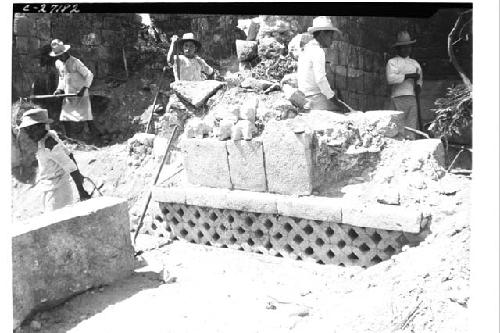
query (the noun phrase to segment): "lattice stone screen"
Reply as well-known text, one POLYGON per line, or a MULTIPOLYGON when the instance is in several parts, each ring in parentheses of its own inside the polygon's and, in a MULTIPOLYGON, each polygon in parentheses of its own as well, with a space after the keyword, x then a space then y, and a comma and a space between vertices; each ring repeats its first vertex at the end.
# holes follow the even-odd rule
POLYGON ((156 235, 161 237, 167 235, 166 231, 172 233, 174 237, 194 243, 241 250, 292 258, 299 260, 308 260, 323 264, 352 265, 367 267, 373 265, 389 258, 394 254, 401 252, 402 246, 408 243, 402 231, 392 231, 325 221, 311 220, 274 214, 265 214, 236 210, 205 207, 181 204, 159 202, 163 218, 158 216, 151 224, 145 226, 145 233, 156 235))

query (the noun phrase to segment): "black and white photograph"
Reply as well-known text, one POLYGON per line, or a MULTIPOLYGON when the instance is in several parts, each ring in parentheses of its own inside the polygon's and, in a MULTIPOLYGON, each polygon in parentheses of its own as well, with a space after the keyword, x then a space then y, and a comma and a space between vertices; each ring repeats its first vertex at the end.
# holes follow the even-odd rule
MULTIPOLYGON (((472 218, 473 201, 498 189, 498 174, 489 177, 491 188, 478 191, 475 182, 485 164, 498 168, 498 150, 490 156, 491 163, 478 162, 473 144, 488 148, 488 140, 476 141, 476 135, 489 135, 498 144, 498 130, 486 133, 475 119, 498 120, 498 89, 493 91, 494 104, 482 103, 473 122, 473 102, 488 94, 473 90, 473 79, 482 80, 473 57, 493 52, 492 85, 498 88, 498 39, 491 45, 483 29, 478 31, 477 1, 472 2, 229 2, 124 2, 12 3, 10 9, 10 79, 5 78, 4 100, 10 102, 10 164, 5 172, 10 193, 7 237, 9 270, 10 309, 6 316, 13 332, 203 332, 244 333, 313 332, 364 333, 491 332, 484 326, 475 326, 470 308, 488 308, 498 328, 498 298, 491 307, 474 298, 471 286, 472 267, 494 264, 488 281, 497 283, 489 290, 498 292, 498 234, 494 242, 483 240, 492 250, 480 252, 470 241, 498 231, 498 213, 482 211, 482 222, 472 218), (474 252, 485 261, 473 264, 474 252)), ((498 211, 498 201, 487 206, 498 211)))

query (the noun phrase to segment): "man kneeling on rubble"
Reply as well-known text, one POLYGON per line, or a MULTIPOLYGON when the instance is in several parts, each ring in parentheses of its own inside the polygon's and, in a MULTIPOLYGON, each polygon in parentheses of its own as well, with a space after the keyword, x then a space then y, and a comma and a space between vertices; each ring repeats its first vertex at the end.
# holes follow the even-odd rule
POLYGON ((32 109, 25 112, 21 119, 20 130, 24 131, 30 139, 37 143, 38 147, 36 155, 38 163, 38 185, 43 192, 43 197, 44 209, 46 212, 64 207, 73 203, 73 189, 69 180, 69 175, 73 179, 79 194, 81 200, 89 199, 90 195, 86 192, 83 186, 83 177, 79 171, 73 156, 58 137, 55 131, 49 130, 48 124, 54 122, 48 116, 48 111, 45 109, 32 109))
POLYGON ((313 19, 313 26, 308 28, 308 33, 312 33, 314 38, 305 45, 303 52, 299 55, 297 72, 298 88, 305 96, 306 107, 309 109, 320 110, 326 110, 340 112, 346 112, 343 107, 339 104, 336 94, 331 88, 327 79, 326 72, 326 65, 324 48, 328 48, 332 43, 335 32, 342 33, 339 29, 333 26, 330 19, 324 15, 313 19))

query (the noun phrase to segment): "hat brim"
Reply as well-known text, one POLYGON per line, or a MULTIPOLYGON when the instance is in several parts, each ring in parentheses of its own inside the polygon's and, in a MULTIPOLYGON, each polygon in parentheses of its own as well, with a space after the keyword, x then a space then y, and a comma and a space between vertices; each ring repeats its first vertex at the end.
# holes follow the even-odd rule
POLYGON ((181 39, 180 42, 181 48, 185 42, 190 41, 194 42, 198 50, 199 49, 201 48, 201 43, 198 41, 194 39, 181 39))
POLYGON ((317 31, 335 31, 341 34, 343 33, 337 28, 333 27, 309 27, 307 30, 307 32, 312 34, 313 33, 317 31))
POLYGON ((64 45, 64 50, 60 52, 56 53, 53 52, 55 51, 51 51, 49 54, 50 56, 55 57, 60 55, 68 51, 71 47, 70 45, 64 45))
POLYGON ((18 127, 19 128, 26 128, 36 124, 41 124, 39 123, 45 124, 49 124, 53 123, 53 120, 51 119, 50 118, 45 121, 37 121, 30 118, 24 118, 21 123, 18 127))
POLYGON ((412 40, 412 41, 397 42, 392 45, 392 47, 402 46, 411 45, 415 44, 416 42, 416 40, 412 40))

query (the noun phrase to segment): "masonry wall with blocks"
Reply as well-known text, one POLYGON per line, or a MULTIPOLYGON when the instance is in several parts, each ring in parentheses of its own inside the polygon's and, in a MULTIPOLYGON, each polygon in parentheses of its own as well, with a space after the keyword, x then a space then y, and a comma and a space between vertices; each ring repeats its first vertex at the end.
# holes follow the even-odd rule
POLYGON ((144 226, 143 232, 160 237, 165 237, 170 233, 176 238, 199 244, 218 246, 328 264, 370 266, 399 253, 404 245, 408 243, 407 236, 421 240, 425 237, 431 218, 429 214, 407 208, 377 204, 364 205, 339 198, 313 197, 301 197, 266 193, 197 187, 182 187, 166 188, 156 187, 153 192, 153 199, 159 203, 162 215, 144 226))
POLYGON ((110 283, 125 277, 134 270, 134 252, 131 244, 127 200, 108 197, 101 197, 82 202, 36 217, 14 226, 14 234, 12 238, 13 272, 13 304, 14 326, 17 327, 34 312, 57 305, 72 296, 91 288, 110 283))
MULTIPOLYGON (((321 194, 328 193, 350 178, 360 176, 376 167, 380 159, 380 154, 388 140, 397 141, 403 129, 403 113, 398 111, 373 111, 347 116, 320 110, 315 110, 294 119, 268 122, 262 135, 250 141, 221 141, 215 138, 183 138, 181 145, 184 156, 184 163, 188 182, 195 185, 217 188, 234 189, 295 195, 309 195, 316 191, 321 194), (305 132, 294 133, 299 126, 305 132)), ((407 142, 408 148, 415 152, 414 156, 435 160, 437 166, 444 166, 444 151, 438 140, 427 139, 407 142), (426 149, 432 151, 431 156, 426 149)))

